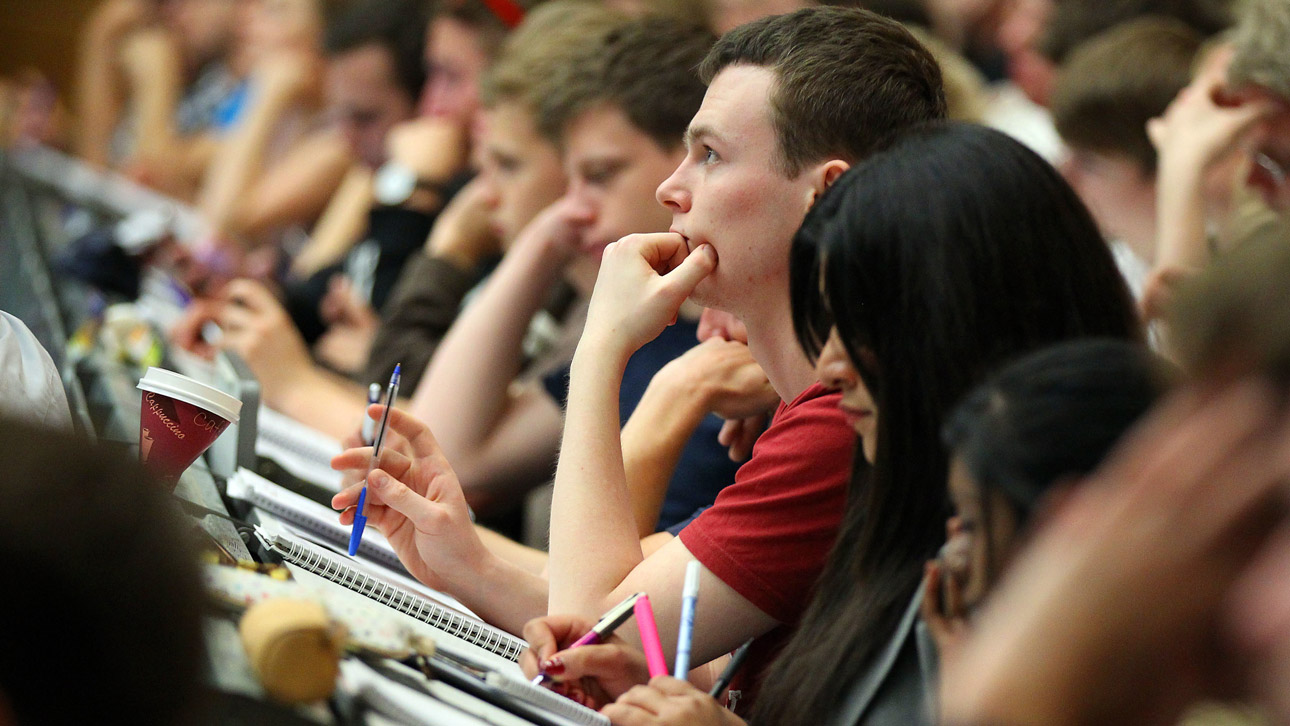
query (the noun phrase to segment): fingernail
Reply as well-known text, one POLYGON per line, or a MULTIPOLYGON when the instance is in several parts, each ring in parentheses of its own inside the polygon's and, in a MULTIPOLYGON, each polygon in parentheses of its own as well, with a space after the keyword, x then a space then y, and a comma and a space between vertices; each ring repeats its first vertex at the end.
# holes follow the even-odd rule
POLYGON ((560 657, 555 657, 544 661, 541 665, 541 671, 548 676, 558 676, 563 674, 565 670, 565 665, 560 657))
POLYGON ((383 473, 376 473, 369 481, 369 485, 378 489, 382 488, 389 482, 389 477, 383 473))

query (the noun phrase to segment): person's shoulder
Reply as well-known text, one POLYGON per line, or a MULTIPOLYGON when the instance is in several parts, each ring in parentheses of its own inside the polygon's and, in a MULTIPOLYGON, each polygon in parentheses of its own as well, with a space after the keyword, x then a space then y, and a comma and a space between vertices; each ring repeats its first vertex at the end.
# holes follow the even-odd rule
POLYGON ((818 383, 814 383, 790 402, 782 403, 777 411, 767 432, 801 428, 807 426, 818 427, 828 430, 850 430, 839 406, 841 394, 826 388, 818 383))
POLYGON ((745 467, 749 472, 758 471, 763 467, 779 467, 790 461, 798 462, 802 466, 835 468, 843 473, 850 470, 850 455, 856 436, 839 408, 840 394, 815 383, 792 401, 781 405, 768 428, 759 438, 745 467))

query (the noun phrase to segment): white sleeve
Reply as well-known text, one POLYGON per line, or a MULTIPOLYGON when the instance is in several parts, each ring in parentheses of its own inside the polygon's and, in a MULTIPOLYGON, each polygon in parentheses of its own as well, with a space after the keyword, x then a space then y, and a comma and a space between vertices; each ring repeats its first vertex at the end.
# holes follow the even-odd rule
POLYGON ((13 315, 0 310, 0 413, 25 420, 34 424, 70 432, 73 428, 70 411, 60 375, 50 356, 23 322, 13 315))

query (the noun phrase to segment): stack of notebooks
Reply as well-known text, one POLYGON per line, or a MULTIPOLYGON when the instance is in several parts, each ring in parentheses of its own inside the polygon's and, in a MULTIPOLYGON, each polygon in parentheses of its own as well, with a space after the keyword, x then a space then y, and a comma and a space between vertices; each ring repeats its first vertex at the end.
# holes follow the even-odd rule
POLYGON ((256 454, 274 461, 294 476, 335 492, 340 490, 342 474, 330 468, 330 460, 344 449, 339 441, 266 406, 260 406, 257 420, 256 454))

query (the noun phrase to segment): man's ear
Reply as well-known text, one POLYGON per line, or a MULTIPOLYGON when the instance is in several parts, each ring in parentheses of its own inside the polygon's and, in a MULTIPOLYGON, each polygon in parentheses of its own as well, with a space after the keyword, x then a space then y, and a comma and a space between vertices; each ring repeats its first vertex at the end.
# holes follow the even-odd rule
POLYGON ((828 188, 844 173, 850 168, 849 162, 839 159, 832 159, 818 165, 804 173, 809 174, 811 178, 810 196, 807 205, 808 210, 828 188))

